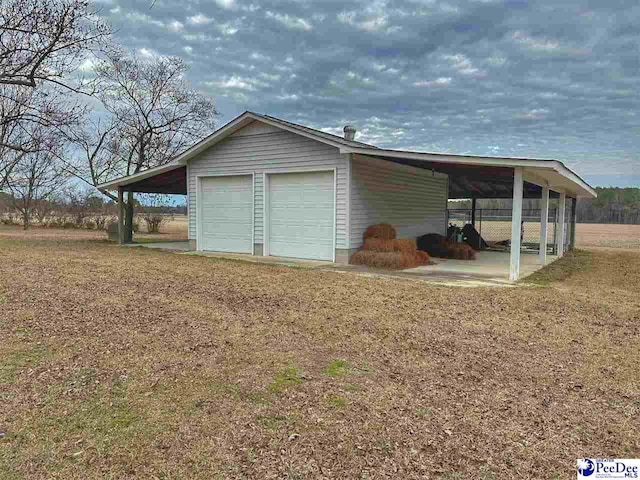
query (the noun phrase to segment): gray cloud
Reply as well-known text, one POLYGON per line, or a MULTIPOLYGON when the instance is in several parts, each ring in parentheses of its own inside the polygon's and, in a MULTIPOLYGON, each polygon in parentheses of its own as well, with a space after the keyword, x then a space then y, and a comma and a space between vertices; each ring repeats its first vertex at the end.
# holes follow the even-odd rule
POLYGON ((156 1, 116 0, 102 2, 102 14, 114 24, 118 41, 132 49, 184 57, 190 63, 190 81, 216 98, 224 123, 247 108, 336 132, 347 122, 358 126, 359 138, 381 146, 461 153, 526 156, 561 159, 595 184, 640 185, 640 6, 636 1, 568 0, 553 2, 530 2, 522 0, 418 0, 341 2, 330 0, 324 2, 271 0, 250 3, 231 0, 156 1))

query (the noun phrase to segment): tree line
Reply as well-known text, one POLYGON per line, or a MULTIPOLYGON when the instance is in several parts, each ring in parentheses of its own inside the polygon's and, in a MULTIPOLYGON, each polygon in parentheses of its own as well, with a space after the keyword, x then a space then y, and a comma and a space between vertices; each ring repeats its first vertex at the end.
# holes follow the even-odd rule
MULTIPOLYGON (((93 229, 106 230, 111 223, 116 223, 118 212, 117 202, 91 190, 69 185, 62 188, 53 195, 44 199, 30 200, 24 197, 15 197, 9 193, 0 192, 0 224, 9 225, 22 225, 25 230, 29 228, 32 222, 37 222, 39 226, 72 229, 93 229)), ((159 232, 160 226, 173 220, 176 215, 187 215, 187 205, 172 205, 167 195, 140 194, 133 202, 136 213, 132 225, 135 232, 145 228, 150 234, 159 232)))
MULTIPOLYGON (((111 26, 102 21, 95 3, 85 0, 1 0, 0 9, 0 188, 14 203, 22 205, 20 212, 27 229, 36 206, 54 202, 53 197, 71 184, 81 185, 95 196, 95 187, 111 179, 132 174, 167 163, 178 153, 215 129, 216 110, 214 100, 191 86, 184 78, 188 68, 182 58, 140 54, 126 50, 113 41, 111 26)), ((135 197, 130 191, 126 198, 126 241, 133 238, 135 197)), ((108 191, 105 195, 112 203, 117 198, 108 191)))
MULTIPOLYGON (((576 223, 597 223, 640 224, 640 188, 634 187, 623 188, 619 187, 594 187, 598 197, 594 199, 578 199, 576 206, 576 223)), ((493 210, 511 210, 511 199, 477 199, 476 209, 493 210)), ((523 199, 523 211, 540 210, 540 201, 536 199, 523 199)), ((463 200, 461 201, 449 201, 448 209, 471 209, 471 200, 463 200)), ((551 199, 549 208, 556 208, 557 200, 551 199)))

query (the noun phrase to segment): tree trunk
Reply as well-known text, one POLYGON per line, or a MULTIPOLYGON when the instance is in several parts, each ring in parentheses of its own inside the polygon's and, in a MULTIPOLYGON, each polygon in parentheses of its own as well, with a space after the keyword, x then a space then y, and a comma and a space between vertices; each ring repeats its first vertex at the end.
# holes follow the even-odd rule
POLYGON ((133 243, 133 231, 134 209, 134 192, 128 192, 127 197, 126 207, 125 228, 125 237, 124 239, 125 243, 133 243))
POLYGON ((25 209, 23 212, 23 228, 24 230, 28 230, 30 226, 30 215, 25 209))

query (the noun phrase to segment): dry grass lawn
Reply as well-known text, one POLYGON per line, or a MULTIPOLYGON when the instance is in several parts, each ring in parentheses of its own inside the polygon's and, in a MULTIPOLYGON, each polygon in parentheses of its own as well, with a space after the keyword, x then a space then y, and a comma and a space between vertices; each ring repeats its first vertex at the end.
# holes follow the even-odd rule
POLYGON ((95 478, 186 479, 392 479, 574 478, 576 457, 640 457, 640 297, 640 250, 600 250, 566 258, 556 270, 539 279, 543 285, 506 289, 456 289, 410 281, 218 260, 143 249, 123 249, 104 242, 97 232, 35 230, 26 234, 15 228, 0 228, 0 479, 91 479, 95 478))

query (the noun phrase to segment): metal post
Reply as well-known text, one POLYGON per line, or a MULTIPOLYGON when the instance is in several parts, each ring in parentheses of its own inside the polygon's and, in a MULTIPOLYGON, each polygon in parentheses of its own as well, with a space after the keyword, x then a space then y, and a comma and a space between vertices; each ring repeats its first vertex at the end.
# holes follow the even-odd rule
POLYGON ((565 251, 565 222, 566 196, 565 192, 560 193, 558 211, 558 227, 559 227, 557 239, 557 256, 563 256, 565 251))
POLYGON ((480 221, 479 222, 479 243, 478 248, 481 249, 482 245, 482 209, 480 209, 479 214, 480 221))
POLYGON ((575 249, 576 234, 577 212, 577 198, 572 198, 572 204, 570 234, 570 249, 575 249))
POLYGON ((121 186, 118 189, 118 232, 119 244, 121 245, 125 243, 125 215, 124 196, 124 192, 121 186))
POLYGON ((542 191, 540 221, 540 237, 539 258, 539 262, 542 266, 546 264, 547 250, 548 222, 549 196, 549 186, 543 186, 542 191))
POLYGON ((474 228, 475 228, 476 224, 476 198, 472 198, 471 203, 471 223, 474 228))
POLYGON ((514 167, 514 174, 512 216, 511 243, 510 260, 510 270, 509 279, 512 281, 518 280, 520 271, 521 227, 523 195, 523 167, 514 167))

